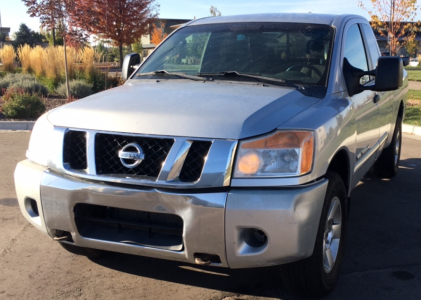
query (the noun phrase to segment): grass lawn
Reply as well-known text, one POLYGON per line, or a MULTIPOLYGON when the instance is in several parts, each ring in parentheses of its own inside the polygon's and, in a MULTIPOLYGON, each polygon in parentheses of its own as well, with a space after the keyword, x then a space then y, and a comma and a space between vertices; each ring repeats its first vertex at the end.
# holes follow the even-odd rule
POLYGON ((410 89, 408 92, 408 99, 415 100, 421 100, 421 90, 416 90, 410 89))
POLYGON ((421 70, 407 70, 409 79, 409 81, 421 81, 421 70))
POLYGON ((404 122, 406 124, 421 126, 421 106, 414 106, 410 107, 407 107, 406 112, 406 116, 404 122))

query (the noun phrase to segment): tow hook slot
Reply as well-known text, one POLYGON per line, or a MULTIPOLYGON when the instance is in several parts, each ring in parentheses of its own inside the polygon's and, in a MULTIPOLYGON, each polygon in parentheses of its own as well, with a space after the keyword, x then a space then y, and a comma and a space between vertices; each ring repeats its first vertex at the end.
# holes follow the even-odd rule
POLYGON ((220 264, 221 262, 221 261, 218 255, 209 254, 201 253, 194 253, 195 263, 199 265, 203 265, 220 264))
POLYGON ((71 233, 67 231, 57 230, 52 230, 53 240, 61 242, 69 242, 74 243, 71 233))

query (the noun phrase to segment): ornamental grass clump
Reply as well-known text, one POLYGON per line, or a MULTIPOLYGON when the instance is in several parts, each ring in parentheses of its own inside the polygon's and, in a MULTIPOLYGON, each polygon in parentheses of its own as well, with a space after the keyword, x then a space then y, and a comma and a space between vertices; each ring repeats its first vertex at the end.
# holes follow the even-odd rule
MULTIPOLYGON (((74 79, 76 78, 77 68, 77 64, 79 59, 78 55, 78 51, 76 49, 69 47, 67 47, 67 64, 69 77, 70 79, 74 79)), ((62 75, 63 78, 65 78, 65 70, 64 51, 64 47, 58 47, 59 56, 58 56, 60 60, 60 71, 62 75)))
MULTIPOLYGON (((69 84, 71 97, 77 99, 83 98, 93 94, 92 86, 82 80, 71 80, 69 84)), ((66 83, 62 83, 56 90, 57 94, 65 98, 67 98, 67 94, 66 83)))
POLYGON ((30 59, 31 63, 30 64, 31 68, 37 77, 39 77, 43 75, 43 65, 44 49, 40 46, 35 46, 37 47, 33 48, 30 54, 30 59))
POLYGON ((9 45, 5 45, 0 51, 0 59, 3 64, 3 70, 7 72, 13 72, 14 70, 14 64, 16 56, 15 50, 14 50, 13 46, 9 45))
POLYGON ((64 62, 62 67, 62 64, 60 47, 49 47, 44 50, 44 54, 42 58, 43 64, 43 70, 46 77, 56 82, 60 81, 62 72, 62 69, 64 69, 64 62))
POLYGON ((18 51, 18 56, 22 66, 22 69, 23 73, 31 73, 31 56, 32 48, 28 45, 27 44, 19 46, 17 53, 18 51))
POLYGON ((2 108, 2 112, 7 118, 16 119, 35 119, 42 115, 46 111, 46 107, 38 95, 33 95, 26 93, 19 92, 17 93, 11 94, 9 98, 3 106, 2 108))
POLYGON ((95 70, 94 67, 94 63, 98 55, 93 48, 89 47, 85 47, 79 51, 79 56, 84 74, 87 81, 91 81, 95 70))

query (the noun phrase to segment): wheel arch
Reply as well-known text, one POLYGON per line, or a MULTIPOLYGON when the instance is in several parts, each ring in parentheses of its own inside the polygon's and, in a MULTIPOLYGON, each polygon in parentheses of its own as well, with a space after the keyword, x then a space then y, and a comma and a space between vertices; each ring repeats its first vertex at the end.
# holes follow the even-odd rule
POLYGON ((336 172, 341 178, 344 182, 347 193, 348 195, 350 191, 351 175, 351 170, 350 157, 348 151, 343 148, 338 150, 330 161, 327 170, 328 171, 336 172))

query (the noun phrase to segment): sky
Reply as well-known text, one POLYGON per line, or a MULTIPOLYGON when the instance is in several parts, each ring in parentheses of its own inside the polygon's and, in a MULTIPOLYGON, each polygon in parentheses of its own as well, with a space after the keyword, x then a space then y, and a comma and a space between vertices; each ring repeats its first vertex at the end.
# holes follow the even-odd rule
MULTIPOLYGON (((209 16, 209 9, 211 5, 216 6, 222 13, 222 15, 235 15, 240 14, 286 12, 307 12, 318 13, 341 14, 347 13, 356 14, 369 18, 368 13, 357 6, 357 0, 269 0, 265 1, 259 0, 164 0, 154 0, 160 5, 159 16, 161 18, 189 19, 198 18, 209 16)), ((3 27, 10 27, 12 33, 18 30, 20 23, 24 23, 33 30, 39 31, 39 20, 36 18, 30 18, 26 12, 26 8, 22 1, 18 0, 0 0, 0 8, 2 24, 3 27)), ((367 8, 371 8, 370 0, 363 0, 367 8)))

